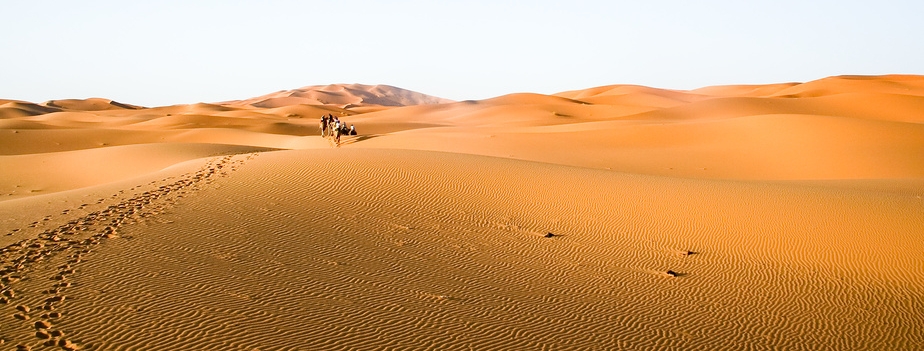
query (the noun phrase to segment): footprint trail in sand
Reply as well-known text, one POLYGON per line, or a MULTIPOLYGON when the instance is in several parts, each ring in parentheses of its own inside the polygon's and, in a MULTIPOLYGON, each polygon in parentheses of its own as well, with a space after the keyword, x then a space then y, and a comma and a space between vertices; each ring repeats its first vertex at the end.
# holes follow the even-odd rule
MULTIPOLYGON (((57 347, 66 350, 80 350, 80 342, 68 338, 68 331, 56 328, 56 322, 71 316, 67 312, 68 291, 80 287, 71 281, 72 275, 78 274, 81 263, 92 256, 97 245, 104 245, 107 241, 120 238, 120 228, 151 218, 167 210, 181 198, 198 190, 203 183, 210 183, 214 178, 227 176, 247 159, 256 156, 227 156, 210 159, 199 171, 182 175, 179 179, 165 178, 160 181, 134 187, 129 190, 155 188, 121 200, 124 190, 108 198, 99 198, 94 205, 83 203, 76 210, 103 205, 109 200, 117 202, 56 227, 42 231, 36 237, 19 241, 0 250, 0 300, 8 318, 18 321, 19 328, 11 329, 3 322, 4 328, 0 330, 0 340, 3 344, 14 343, 19 350, 28 350, 38 346, 57 347)), ((45 216, 42 220, 31 223, 28 228, 38 228, 52 216, 45 216)), ((15 228, 6 235, 21 233, 24 229, 15 228)), ((76 211, 68 209, 61 212, 64 216, 76 211)))

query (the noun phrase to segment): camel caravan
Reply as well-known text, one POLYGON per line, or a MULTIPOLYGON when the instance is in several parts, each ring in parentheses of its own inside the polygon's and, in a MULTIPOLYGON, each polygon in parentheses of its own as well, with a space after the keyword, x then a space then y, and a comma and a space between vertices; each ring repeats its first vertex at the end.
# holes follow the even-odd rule
POLYGON ((321 117, 320 124, 321 137, 330 137, 339 147, 341 135, 357 135, 354 124, 347 127, 345 122, 341 122, 338 118, 332 115, 325 115, 321 117))

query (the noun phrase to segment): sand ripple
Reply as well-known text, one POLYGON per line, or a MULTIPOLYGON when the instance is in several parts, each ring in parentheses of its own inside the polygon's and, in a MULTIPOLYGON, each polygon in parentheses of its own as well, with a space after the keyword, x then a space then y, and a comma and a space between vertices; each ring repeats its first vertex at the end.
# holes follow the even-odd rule
MULTIPOLYGON (((879 241, 875 234, 890 227, 863 224, 870 219, 840 204, 845 200, 867 202, 882 209, 876 220, 909 223, 900 200, 882 195, 704 181, 681 182, 602 171, 477 156, 396 150, 316 150, 266 153, 257 157, 216 159, 201 172, 176 180, 169 196, 152 195, 133 221, 119 224, 112 239, 93 237, 64 248, 49 260, 80 260, 52 270, 16 257, 33 257, 28 241, 8 249, 7 264, 22 262, 44 278, 13 283, 10 316, 18 303, 40 309, 46 299, 65 295, 65 300, 51 303, 62 315, 53 324, 77 344, 92 349, 292 350, 411 349, 453 350, 570 349, 912 349, 924 347, 921 281, 901 265, 921 265, 921 259, 905 245, 879 241), (843 212, 844 223, 829 223, 785 211, 793 201, 808 212, 820 208, 843 212), (64 280, 74 284, 51 295, 40 295, 26 282, 49 289, 59 282, 46 279, 72 269, 64 280), (701 204, 743 200, 748 203, 712 209, 701 204), (828 228, 813 237, 812 227, 828 228)), ((20 327, 11 339, 39 342, 34 329, 20 327)), ((130 202, 95 220, 110 221, 138 205, 130 202)))

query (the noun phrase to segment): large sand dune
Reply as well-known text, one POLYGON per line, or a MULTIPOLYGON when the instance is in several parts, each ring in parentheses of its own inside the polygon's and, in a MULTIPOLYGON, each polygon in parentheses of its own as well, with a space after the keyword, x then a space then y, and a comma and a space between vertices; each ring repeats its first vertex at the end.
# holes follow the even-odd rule
POLYGON ((300 104, 315 105, 326 105, 346 107, 357 107, 369 105, 380 106, 401 106, 448 103, 450 100, 435 97, 395 87, 384 85, 377 85, 373 86, 358 84, 333 84, 324 86, 309 86, 297 89, 286 90, 244 100, 225 102, 225 104, 242 106, 247 105, 265 108, 270 108, 300 104))
POLYGON ((103 99, 58 100, 40 104, 0 99, 0 311, 0 346, 8 348, 110 350, 188 349, 193 350, 637 350, 660 349, 912 350, 924 348, 924 215, 924 76, 844 76, 803 83, 709 87, 685 92, 620 84, 550 95, 519 93, 478 101, 453 102, 388 86, 342 85, 307 87, 239 101, 145 108, 103 99), (332 113, 358 129, 358 136, 345 136, 339 146, 318 134, 318 117, 332 113))

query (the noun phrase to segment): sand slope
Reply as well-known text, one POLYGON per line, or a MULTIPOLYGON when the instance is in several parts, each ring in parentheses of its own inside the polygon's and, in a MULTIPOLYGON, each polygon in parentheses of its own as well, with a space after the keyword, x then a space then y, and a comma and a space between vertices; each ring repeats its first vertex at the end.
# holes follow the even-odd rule
POLYGON ((385 95, 397 88, 338 85, 232 102, 147 108, 113 105, 103 99, 80 101, 59 100, 52 106, 1 100, 0 139, 0 336, 4 347, 42 349, 348 350, 365 349, 452 350, 638 350, 661 349, 722 350, 871 350, 924 348, 924 279, 924 240, 924 160, 924 78, 914 76, 842 77, 805 83, 711 87, 685 92, 619 85, 548 95, 518 93, 485 100, 435 103, 413 98, 373 102, 362 94, 385 95), (333 113, 361 131, 336 145, 318 135, 317 116, 333 113))

